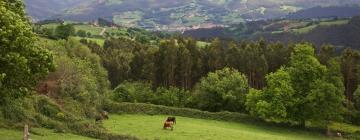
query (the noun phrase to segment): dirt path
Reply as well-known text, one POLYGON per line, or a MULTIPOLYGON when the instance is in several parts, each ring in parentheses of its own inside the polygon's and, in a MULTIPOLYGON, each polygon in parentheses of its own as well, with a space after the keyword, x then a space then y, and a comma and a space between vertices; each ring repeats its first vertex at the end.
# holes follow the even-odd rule
POLYGON ((106 32, 106 28, 103 28, 104 29, 100 32, 99 36, 100 34, 101 36, 106 32))

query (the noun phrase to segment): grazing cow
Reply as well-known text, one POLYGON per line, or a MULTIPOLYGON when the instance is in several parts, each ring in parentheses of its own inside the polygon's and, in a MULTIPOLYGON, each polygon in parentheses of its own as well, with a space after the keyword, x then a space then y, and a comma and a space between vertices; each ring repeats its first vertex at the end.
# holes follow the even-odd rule
POLYGON ((174 123, 175 125, 176 123, 176 118, 174 117, 169 117, 168 116, 167 121, 170 121, 174 123))
POLYGON ((163 128, 164 129, 171 128, 169 129, 173 130, 173 124, 175 123, 171 122, 165 121, 163 128))
POLYGON ((169 129, 173 130, 173 125, 176 124, 176 118, 174 117, 168 117, 166 121, 164 123, 163 129, 171 128, 169 129))

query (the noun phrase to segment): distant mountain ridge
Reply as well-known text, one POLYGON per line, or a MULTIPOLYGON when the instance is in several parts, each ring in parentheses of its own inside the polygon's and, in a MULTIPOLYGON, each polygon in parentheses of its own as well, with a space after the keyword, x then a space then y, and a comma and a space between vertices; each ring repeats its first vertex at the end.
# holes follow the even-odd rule
POLYGON ((317 18, 336 17, 342 18, 347 17, 359 16, 360 14, 360 7, 358 6, 331 6, 329 7, 316 7, 304 10, 301 10, 297 12, 289 14, 286 18, 291 19, 300 19, 317 18))
POLYGON ((180 0, 94 0, 25 0, 27 6, 27 10, 30 16, 37 20, 52 18, 59 18, 78 21, 89 21, 94 20, 100 17, 111 20, 120 25, 128 27, 139 27, 157 30, 182 30, 186 28, 209 28, 224 25, 234 24, 248 20, 254 20, 269 19, 286 16, 288 14, 298 11, 302 9, 306 9, 318 6, 338 6, 359 4, 360 0, 273 0, 180 0))

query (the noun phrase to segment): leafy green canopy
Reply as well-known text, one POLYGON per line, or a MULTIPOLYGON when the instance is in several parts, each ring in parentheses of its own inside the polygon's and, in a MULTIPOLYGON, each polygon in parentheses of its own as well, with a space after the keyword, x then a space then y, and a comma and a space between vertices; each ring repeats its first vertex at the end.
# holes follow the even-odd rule
POLYGON ((15 98, 23 96, 30 90, 34 87, 39 79, 44 77, 50 71, 54 68, 52 55, 46 50, 38 46, 34 45, 36 38, 32 31, 31 27, 25 19, 24 15, 23 8, 21 1, 16 0, 14 1, 0 1, 0 63, 1 68, 0 70, 0 74, 4 76, 2 81, 2 85, 0 90, 1 98, 0 100, 4 101, 5 98, 15 98))
POLYGON ((270 74, 266 76, 266 81, 268 84, 266 88, 262 91, 260 90, 256 90, 252 89, 248 95, 246 105, 248 109, 252 115, 257 115, 261 118, 276 122, 283 122, 288 120, 290 114, 289 109, 293 108, 295 103, 294 96, 295 92, 292 87, 290 74, 282 68, 276 72, 270 74))
POLYGON ((201 109, 209 111, 214 111, 214 112, 226 110, 227 111, 236 111, 236 112, 245 110, 245 99, 247 92, 248 94, 249 87, 247 79, 245 75, 241 73, 234 69, 224 68, 223 70, 219 70, 213 73, 209 73, 207 77, 203 78, 197 86, 195 95, 194 100, 198 107, 201 109))
POLYGON ((354 101, 355 99, 354 106, 358 109, 360 109, 360 84, 354 93, 354 101))
POLYGON ((302 44, 294 48, 289 67, 281 69, 274 73, 269 74, 266 78, 267 86, 263 91, 251 90, 250 94, 247 97, 246 105, 251 114, 258 116, 263 119, 268 121, 289 123, 296 124, 305 125, 305 121, 319 122, 323 124, 328 125, 331 121, 340 120, 344 109, 343 103, 345 98, 343 94, 344 88, 340 71, 340 66, 337 60, 329 60, 328 66, 321 65, 315 56, 314 50, 309 44, 302 44))

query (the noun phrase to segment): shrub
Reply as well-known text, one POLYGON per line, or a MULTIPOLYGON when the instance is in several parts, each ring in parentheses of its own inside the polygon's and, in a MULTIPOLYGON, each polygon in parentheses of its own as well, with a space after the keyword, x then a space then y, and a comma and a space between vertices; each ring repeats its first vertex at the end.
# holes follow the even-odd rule
POLYGON ((134 102, 132 103, 140 102, 144 103, 151 102, 149 101, 153 98, 154 94, 151 88, 151 84, 150 83, 138 82, 126 82, 128 81, 124 82, 114 89, 113 94, 113 99, 118 102, 134 102))
POLYGON ((161 87, 156 90, 155 95, 151 101, 151 103, 159 105, 171 106, 178 107, 183 107, 187 106, 188 102, 188 100, 191 94, 189 91, 182 89, 180 89, 176 87, 172 87, 168 88, 161 87))
POLYGON ((3 118, 11 122, 21 123, 24 122, 33 122, 34 120, 34 116, 35 112, 33 108, 32 109, 32 104, 30 99, 17 99, 13 100, 8 100, 2 107, 3 118))
POLYGON ((34 99, 35 100, 34 103, 35 108, 37 111, 38 112, 46 116, 51 117, 56 117, 56 116, 60 111, 61 110, 59 106, 53 101, 48 97, 43 95, 39 95, 41 96, 35 96, 34 99))
POLYGON ((105 140, 138 140, 140 139, 134 136, 117 134, 109 133, 108 131, 101 127, 88 122, 80 122, 78 123, 73 123, 68 125, 70 129, 75 131, 77 134, 94 138, 105 140))
POLYGON ((223 70, 219 70, 213 73, 209 73, 207 77, 203 78, 197 86, 195 93, 194 100, 197 105, 196 105, 199 109, 215 112, 222 111, 245 112, 245 106, 246 94, 248 93, 249 89, 248 81, 245 75, 241 73, 234 69, 224 68, 223 70))

